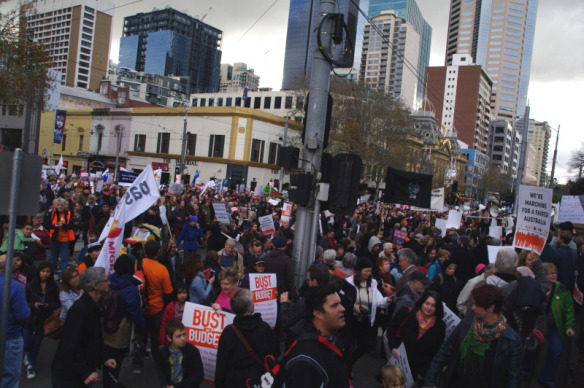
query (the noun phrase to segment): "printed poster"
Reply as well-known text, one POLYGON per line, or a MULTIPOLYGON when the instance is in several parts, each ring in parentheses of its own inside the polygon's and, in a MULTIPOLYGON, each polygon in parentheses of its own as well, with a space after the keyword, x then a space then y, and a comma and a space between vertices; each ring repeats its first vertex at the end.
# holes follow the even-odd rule
POLYGON ((292 204, 287 202, 285 202, 282 207, 281 220, 284 221, 290 221, 292 213, 292 204))
POLYGON ((228 213, 227 212, 226 208, 225 203, 221 202, 212 202, 215 213, 215 215, 218 221, 223 224, 229 225, 230 223, 230 218, 228 213))
POLYGON ((273 329, 275 328, 277 319, 277 285, 276 274, 256 273, 258 274, 250 274, 250 290, 253 296, 254 306, 255 313, 261 313, 262 319, 273 329))
POLYGON ((63 110, 56 110, 55 120, 54 127, 54 132, 53 143, 61 144, 65 125, 67 116, 67 111, 63 110))
POLYGON ((275 226, 274 224, 272 215, 267 215, 258 218, 259 224, 260 222, 261 231, 263 235, 267 235, 274 234, 275 232, 275 226))
POLYGON ((449 309, 445 303, 443 301, 444 315, 442 320, 443 320, 446 326, 445 334, 445 338, 446 340, 458 325, 460 323, 461 319, 449 309))
POLYGON ((197 347, 200 353, 204 370, 204 382, 208 384, 213 384, 214 380, 217 356, 217 351, 220 337, 225 327, 233 322, 235 315, 221 311, 215 311, 209 307, 197 304, 186 302, 183 315, 183 323, 186 328, 186 337, 187 341, 197 347))
POLYGON ((497 256, 499 250, 506 248, 512 248, 509 246, 494 246, 488 245, 487 247, 488 251, 488 255, 489 263, 490 263, 494 264, 496 260, 496 256, 497 256))
POLYGON ((446 225, 446 229, 454 228, 459 229, 461 224, 463 213, 459 211, 455 210, 450 210, 448 214, 448 217, 446 225))
POLYGON ((563 196, 561 200, 558 218, 558 222, 570 221, 573 223, 577 223, 584 224, 584 195, 580 196, 563 196))
POLYGON ((548 188, 524 185, 521 185, 519 191, 517 223, 515 237, 514 235, 513 247, 523 249, 534 249, 539 256, 545 245, 550 227, 552 206, 552 196, 553 190, 548 188))
POLYGON ((399 249, 403 248, 403 246, 407 237, 407 232, 404 232, 400 230, 395 230, 393 233, 393 243, 396 244, 397 248, 399 249))
POLYGON ((399 358, 397 359, 392 355, 389 359, 387 365, 396 365, 400 368, 403 373, 405 377, 405 388, 410 388, 414 386, 414 382, 408 360, 407 355, 403 341, 398 348, 399 358))

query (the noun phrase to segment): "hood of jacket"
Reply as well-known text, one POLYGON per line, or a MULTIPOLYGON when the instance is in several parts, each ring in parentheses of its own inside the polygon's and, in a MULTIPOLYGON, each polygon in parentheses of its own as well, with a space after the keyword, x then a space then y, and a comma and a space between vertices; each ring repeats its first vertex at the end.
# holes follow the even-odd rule
POLYGON ((375 245, 380 244, 381 244, 381 240, 376 236, 372 236, 369 240, 368 245, 368 249, 370 253, 374 253, 373 252, 372 250, 375 245))
POLYGON ((120 290, 126 287, 131 286, 138 286, 141 282, 137 279, 128 275, 120 276, 118 273, 114 272, 109 276, 109 284, 111 289, 120 290))
POLYGON ((262 325, 263 321, 260 313, 254 313, 254 314, 242 316, 236 316, 233 321, 234 325, 243 332, 247 331, 248 332, 254 331, 256 329, 261 325, 262 325))

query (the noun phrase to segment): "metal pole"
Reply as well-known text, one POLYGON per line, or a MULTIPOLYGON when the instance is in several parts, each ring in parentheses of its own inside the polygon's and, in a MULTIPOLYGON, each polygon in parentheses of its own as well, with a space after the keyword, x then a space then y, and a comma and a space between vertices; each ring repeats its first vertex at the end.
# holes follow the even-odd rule
MULTIPOLYGON (((317 47, 314 53, 311 70, 310 89, 310 101, 306 112, 307 116, 303 156, 303 170, 307 172, 320 172, 323 140, 330 80, 331 65, 322 55, 317 47)), ((316 234, 312 233, 314 226, 314 219, 318 220, 319 204, 315 202, 306 207, 298 205, 295 236, 293 250, 293 259, 295 266, 295 278, 297 287, 301 286, 305 279, 308 266, 314 259, 314 252, 316 240, 316 234)), ((330 52, 332 40, 333 24, 332 17, 323 22, 321 38, 322 49, 330 52)), ((336 0, 320 0, 320 21, 325 15, 336 12, 336 0)))
MULTIPOLYGON (((287 147, 287 137, 288 127, 289 117, 289 113, 287 113, 286 118, 284 130, 283 143, 283 147, 287 147)), ((280 166, 279 179, 279 189, 280 193, 282 193, 283 183, 284 172, 284 168, 280 166)))
POLYGON ((115 166, 114 177, 113 182, 117 181, 119 165, 119 155, 121 147, 121 135, 123 127, 123 126, 119 125, 115 127, 115 128, 117 132, 117 148, 115 166))
POLYGON ((553 157, 551 173, 550 183, 549 187, 553 188, 555 171, 557 154, 560 130, 560 125, 558 125, 558 127, 556 141, 553 157))
MULTIPOLYGON (((182 180, 182 175, 184 172, 184 166, 186 155, 187 132, 187 122, 189 106, 188 107, 188 103, 185 107, 184 126, 183 125, 182 147, 181 151, 180 170, 179 169, 182 180)), ((175 175, 175 180, 176 178, 176 173, 175 175)))
POLYGON ((12 259, 14 252, 14 246, 16 222, 17 213, 21 164, 23 156, 23 149, 16 149, 13 158, 12 175, 8 213, 9 217, 9 222, 7 242, 7 249, 4 276, 4 285, 2 299, 2 304, 0 324, 0 366, 5 367, 4 360, 7 332, 7 325, 10 301, 11 277, 11 271, 12 259))
POLYGON ((527 148, 527 137, 529 125, 530 106, 526 106, 525 109, 524 120, 524 124, 522 130, 522 134, 520 154, 519 165, 518 167, 517 178, 515 182, 515 201, 514 212, 517 217, 518 211, 519 191, 522 181, 524 171, 525 167, 525 163, 527 148))

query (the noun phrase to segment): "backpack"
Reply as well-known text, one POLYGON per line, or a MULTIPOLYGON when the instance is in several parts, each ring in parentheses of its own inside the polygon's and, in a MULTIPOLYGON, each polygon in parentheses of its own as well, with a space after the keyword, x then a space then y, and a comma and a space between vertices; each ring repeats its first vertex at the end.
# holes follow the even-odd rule
POLYGON ((111 288, 107 293, 102 296, 98 303, 102 316, 102 328, 105 333, 113 334, 118 330, 121 322, 124 317, 123 310, 119 295, 119 291, 111 288))

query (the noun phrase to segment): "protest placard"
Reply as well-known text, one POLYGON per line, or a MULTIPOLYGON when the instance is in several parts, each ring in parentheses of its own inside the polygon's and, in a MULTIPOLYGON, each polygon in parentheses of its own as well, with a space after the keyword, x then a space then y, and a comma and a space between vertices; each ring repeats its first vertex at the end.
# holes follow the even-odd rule
POLYGON ((519 196, 517 206, 518 212, 516 230, 513 243, 514 247, 522 249, 534 249, 537 254, 541 254, 546 242, 549 233, 552 204, 552 198, 553 190, 548 188, 524 185, 520 185, 519 196))
POLYGON ((488 254, 488 258, 490 263, 495 263, 498 251, 504 248, 512 248, 509 246, 493 246, 489 245, 487 246, 488 254))
POLYGON ((387 365, 397 365, 401 370, 405 377, 405 388, 411 388, 414 384, 413 378, 409 364, 406 351, 403 341, 398 348, 399 358, 397 359, 392 355, 389 359, 387 365))
POLYGON ((459 211, 455 210, 450 210, 448 214, 448 217, 446 225, 446 229, 455 228, 457 229, 461 227, 460 226, 462 219, 463 213, 459 211))
POLYGON ((445 337, 447 339, 450 335, 458 325, 460 323, 461 319, 449 309, 445 303, 443 302, 444 313, 443 320, 446 326, 445 337))
POLYGON ((230 218, 228 213, 227 212, 225 203, 221 202, 213 202, 213 208, 215 212, 215 215, 218 221, 223 224, 229 225, 230 223, 230 218))
POLYGON ((197 304, 186 302, 183 314, 183 323, 186 328, 186 337, 187 341, 197 347, 200 353, 204 370, 204 381, 209 384, 213 384, 214 380, 219 340, 222 332, 226 326, 232 323, 235 315, 221 311, 215 311, 209 307, 197 304))
POLYGON ((252 292, 254 304, 254 309, 255 313, 261 313, 262 319, 274 329, 277 321, 277 283, 276 274, 257 273, 257 274, 249 274, 250 290, 252 292))
POLYGON ((573 223, 579 223, 584 224, 584 196, 563 196, 561 200, 558 218, 558 222, 562 222, 569 221, 573 223))
POLYGON ((403 248, 403 244, 404 244, 407 237, 407 232, 404 232, 400 230, 395 230, 393 234, 393 243, 397 246, 397 250, 403 248))
POLYGON ((447 226, 447 220, 445 219, 436 219, 435 222, 435 226, 441 230, 441 234, 443 238, 444 237, 446 236, 447 226))
POLYGON ((263 216, 258 218, 258 220, 260 224, 261 231, 263 235, 267 235, 274 234, 275 232, 275 226, 274 224, 272 215, 266 215, 268 216, 263 216))
POLYGON ((440 188, 438 189, 433 189, 431 193, 431 206, 428 210, 428 208, 423 208, 412 206, 411 210, 420 211, 441 211, 444 207, 444 188, 440 188))
POLYGON ((292 204, 287 202, 285 202, 282 207, 281 218, 282 221, 290 221, 292 213, 292 204))
POLYGON ((489 236, 495 238, 502 240, 503 229, 502 226, 495 226, 491 225, 490 227, 489 225, 489 236))

